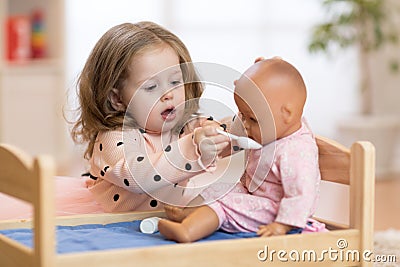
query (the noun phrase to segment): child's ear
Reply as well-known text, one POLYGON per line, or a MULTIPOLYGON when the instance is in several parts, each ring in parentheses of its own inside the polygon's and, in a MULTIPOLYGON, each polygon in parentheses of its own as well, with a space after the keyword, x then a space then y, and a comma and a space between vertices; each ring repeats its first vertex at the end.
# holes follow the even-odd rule
POLYGON ((114 88, 109 91, 108 98, 113 108, 118 111, 125 111, 126 109, 126 107, 122 101, 119 90, 115 88, 114 88))

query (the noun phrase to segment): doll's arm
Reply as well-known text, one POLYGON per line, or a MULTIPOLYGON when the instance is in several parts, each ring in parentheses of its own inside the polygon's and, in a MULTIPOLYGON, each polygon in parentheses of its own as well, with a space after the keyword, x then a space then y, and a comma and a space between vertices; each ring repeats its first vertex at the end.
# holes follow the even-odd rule
POLYGON ((264 237, 279 235, 283 235, 285 234, 293 228, 293 227, 282 223, 276 222, 272 222, 272 223, 265 225, 263 225, 259 226, 259 231, 258 229, 257 235, 264 237))
MULTIPOLYGON (((297 147, 302 149, 296 149, 296 144, 294 143, 289 143, 282 149, 286 151, 280 161, 280 172, 284 195, 281 200, 278 212, 276 217, 276 221, 282 223, 291 225, 302 228, 305 227, 308 218, 313 214, 318 193, 319 182, 320 178, 318 164, 318 149, 311 144, 307 146, 297 146, 297 147)), ((309 140, 301 139, 303 143, 309 142, 309 140)))

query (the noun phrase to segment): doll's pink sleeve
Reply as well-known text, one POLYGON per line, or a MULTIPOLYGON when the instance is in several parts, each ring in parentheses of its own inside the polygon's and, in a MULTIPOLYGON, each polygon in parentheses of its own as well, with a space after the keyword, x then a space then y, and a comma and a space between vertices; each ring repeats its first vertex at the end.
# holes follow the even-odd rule
POLYGON ((277 216, 276 221, 285 224, 304 228, 308 218, 314 213, 317 199, 318 199, 320 176, 318 164, 318 151, 312 140, 304 142, 302 140, 299 142, 290 142, 283 147, 279 156, 279 164, 282 184, 284 192, 284 196, 281 201, 277 216))

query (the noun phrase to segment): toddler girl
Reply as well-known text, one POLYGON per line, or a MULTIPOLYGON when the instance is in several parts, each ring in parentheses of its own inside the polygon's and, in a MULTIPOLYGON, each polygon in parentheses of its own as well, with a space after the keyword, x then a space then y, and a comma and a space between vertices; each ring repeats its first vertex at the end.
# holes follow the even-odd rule
POLYGON ((118 25, 108 30, 97 43, 91 53, 78 80, 80 115, 72 130, 73 140, 87 143, 85 158, 89 159, 90 165, 88 187, 105 211, 153 210, 162 208, 164 203, 183 205, 193 198, 185 189, 190 178, 211 167, 217 154, 230 143, 228 138, 216 133, 216 124, 204 123, 193 132, 193 125, 188 126, 188 121, 198 108, 198 98, 202 95, 203 88, 196 76, 188 50, 178 37, 155 23, 149 22, 140 22, 135 24, 127 23, 118 25))

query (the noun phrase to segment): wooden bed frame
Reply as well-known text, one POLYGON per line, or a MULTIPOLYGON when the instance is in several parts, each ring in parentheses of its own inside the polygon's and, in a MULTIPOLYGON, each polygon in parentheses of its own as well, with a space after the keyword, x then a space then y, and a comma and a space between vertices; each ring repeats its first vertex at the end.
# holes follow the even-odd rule
POLYGON ((27 228, 34 226, 34 249, 29 248, 0 234, 0 266, 13 267, 22 266, 27 267, 94 266, 99 267, 126 266, 279 266, 297 264, 304 266, 372 266, 371 262, 363 260, 363 252, 372 257, 368 252, 373 250, 374 184, 375 150, 370 142, 357 142, 352 145, 351 150, 332 140, 322 137, 317 137, 321 175, 323 180, 350 185, 350 224, 346 226, 324 221, 331 230, 324 233, 298 234, 273 237, 224 240, 187 244, 174 244, 142 248, 122 249, 56 255, 55 249, 55 225, 75 225, 91 223, 106 223, 127 221, 154 216, 163 216, 163 212, 136 212, 116 214, 96 214, 54 218, 54 164, 51 158, 44 156, 32 158, 13 147, 5 145, 0 146, 0 191, 31 203, 34 208, 34 220, 0 221, 0 229, 27 228), (360 261, 354 260, 353 256, 356 251, 360 252, 360 261), (294 261, 295 256, 300 256, 298 262, 294 261))

